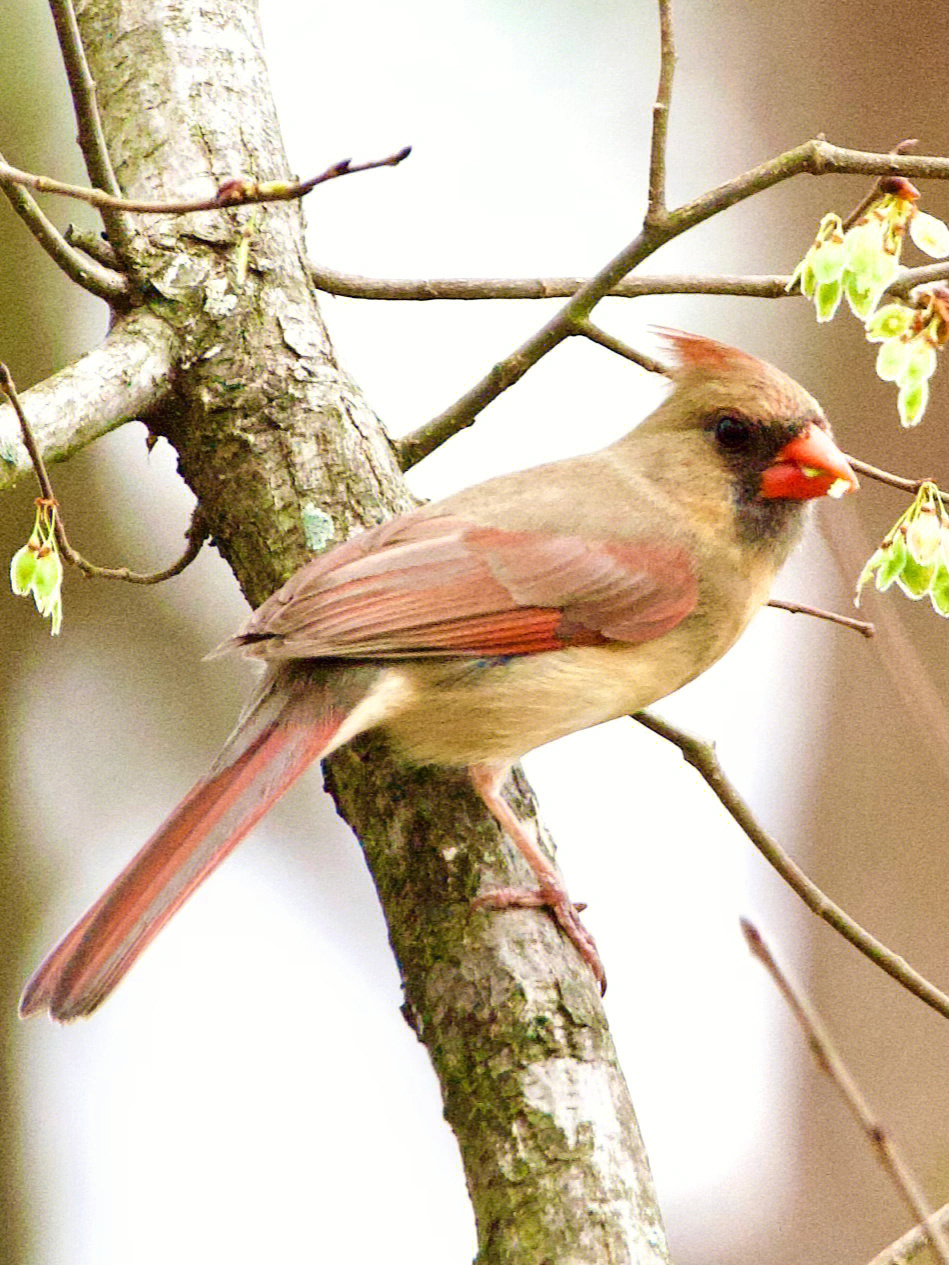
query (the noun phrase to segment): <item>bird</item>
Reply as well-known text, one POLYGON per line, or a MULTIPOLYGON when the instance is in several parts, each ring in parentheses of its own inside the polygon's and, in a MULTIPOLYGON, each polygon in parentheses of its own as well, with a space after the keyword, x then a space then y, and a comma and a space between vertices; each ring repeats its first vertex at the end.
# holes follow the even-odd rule
POLYGON ((216 761, 110 886, 45 958, 22 992, 21 1016, 47 1011, 59 1023, 89 1014, 105 999, 168 920, 307 767, 369 730, 379 730, 409 763, 467 769, 484 804, 531 867, 537 888, 503 888, 475 898, 481 908, 533 907, 548 910, 604 988, 603 963, 554 865, 501 792, 511 765, 528 751, 572 732, 646 708, 706 670, 729 649, 768 597, 777 574, 800 536, 806 509, 817 497, 854 490, 858 482, 817 401, 790 376, 748 353, 696 334, 666 329, 671 390, 660 406, 624 437, 599 451, 494 478, 355 534, 307 562, 214 653, 241 653, 264 664, 263 680, 216 761))

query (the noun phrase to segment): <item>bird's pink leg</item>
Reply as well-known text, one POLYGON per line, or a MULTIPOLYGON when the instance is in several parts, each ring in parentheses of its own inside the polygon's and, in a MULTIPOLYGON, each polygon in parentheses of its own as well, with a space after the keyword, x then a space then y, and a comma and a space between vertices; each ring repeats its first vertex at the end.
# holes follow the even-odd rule
POLYGON ((546 908, 593 971, 602 993, 606 986, 605 973, 593 938, 577 916, 583 905, 574 905, 562 884, 557 870, 501 795, 501 789, 509 771, 509 765, 482 764, 471 767, 469 771, 474 787, 501 828, 514 844, 538 878, 539 889, 500 888, 477 897, 472 904, 479 908, 546 908))

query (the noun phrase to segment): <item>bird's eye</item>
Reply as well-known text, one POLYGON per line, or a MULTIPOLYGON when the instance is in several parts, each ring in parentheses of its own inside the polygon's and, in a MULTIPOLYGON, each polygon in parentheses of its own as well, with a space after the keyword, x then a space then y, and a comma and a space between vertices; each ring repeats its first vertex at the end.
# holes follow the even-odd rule
POLYGON ((739 452, 745 449, 750 445, 753 434, 752 425, 745 419, 731 415, 725 415, 717 419, 714 426, 714 433, 716 441, 721 448, 728 452, 739 452))

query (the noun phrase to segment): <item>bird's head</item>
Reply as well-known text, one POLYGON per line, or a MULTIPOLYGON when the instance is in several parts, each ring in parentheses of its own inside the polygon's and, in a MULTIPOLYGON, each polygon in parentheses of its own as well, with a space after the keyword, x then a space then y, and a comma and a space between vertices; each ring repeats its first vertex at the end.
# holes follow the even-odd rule
POLYGON ((840 495, 857 487, 857 477, 833 439, 829 424, 818 402, 795 381, 771 365, 737 349, 694 334, 663 329, 662 338, 671 353, 673 392, 654 416, 656 429, 669 435, 682 463, 680 474, 692 496, 724 492, 736 512, 739 532, 744 538, 763 541, 781 534, 799 518, 801 505, 825 494, 840 495))

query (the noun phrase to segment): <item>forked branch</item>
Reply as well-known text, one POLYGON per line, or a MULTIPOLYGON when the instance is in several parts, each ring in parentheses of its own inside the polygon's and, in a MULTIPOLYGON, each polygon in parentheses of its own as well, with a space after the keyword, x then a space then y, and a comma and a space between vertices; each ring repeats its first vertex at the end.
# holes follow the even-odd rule
POLYGON ((554 317, 442 413, 403 439, 399 446, 400 461, 405 470, 473 421, 479 412, 528 372, 539 360, 566 339, 579 333, 597 303, 611 292, 624 277, 667 242, 742 201, 799 174, 823 175, 832 172, 884 176, 892 173, 914 178, 949 178, 949 159, 940 157, 878 154, 840 148, 818 137, 752 169, 663 216, 660 222, 648 223, 628 245, 575 293, 554 317))

